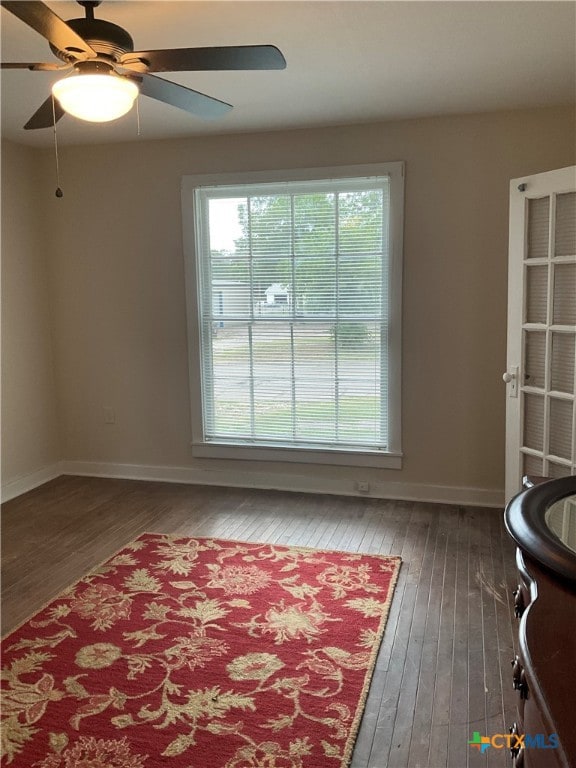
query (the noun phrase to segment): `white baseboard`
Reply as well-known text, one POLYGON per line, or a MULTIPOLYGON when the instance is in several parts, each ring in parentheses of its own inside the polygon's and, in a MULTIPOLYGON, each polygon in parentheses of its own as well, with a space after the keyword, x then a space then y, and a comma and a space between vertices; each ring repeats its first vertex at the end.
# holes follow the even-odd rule
POLYGON ((71 461, 63 461, 60 466, 60 474, 158 481, 191 484, 237 487, 339 495, 362 496, 372 498, 390 499, 500 508, 504 506, 504 490, 446 486, 428 484, 393 482, 383 481, 371 484, 369 493, 362 493, 356 490, 353 479, 345 478, 320 478, 312 476, 258 472, 231 471, 178 467, 71 461))
POLYGON ((13 479, 2 483, 1 490, 1 501, 6 502, 43 484, 63 474, 62 463, 58 462, 51 465, 43 467, 30 473, 20 475, 13 479))

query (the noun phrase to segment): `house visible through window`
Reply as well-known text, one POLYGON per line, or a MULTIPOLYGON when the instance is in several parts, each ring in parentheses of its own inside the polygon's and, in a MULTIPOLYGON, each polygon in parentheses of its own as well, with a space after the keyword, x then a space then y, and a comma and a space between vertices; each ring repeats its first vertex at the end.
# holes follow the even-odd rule
POLYGON ((378 466, 399 466, 400 444, 400 327, 402 193, 403 169, 400 163, 371 167, 330 169, 330 177, 309 171, 289 180, 239 178, 233 183, 189 176, 184 181, 183 204, 188 260, 188 285, 193 391, 201 389, 200 407, 194 408, 194 444, 201 455, 243 455, 218 452, 217 448, 250 449, 255 458, 334 461, 334 453, 349 455, 339 463, 374 463, 378 466))

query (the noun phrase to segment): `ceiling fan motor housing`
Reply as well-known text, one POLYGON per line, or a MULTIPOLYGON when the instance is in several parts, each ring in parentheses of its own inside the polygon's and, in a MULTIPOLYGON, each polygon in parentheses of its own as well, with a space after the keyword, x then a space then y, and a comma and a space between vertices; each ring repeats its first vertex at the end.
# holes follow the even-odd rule
MULTIPOLYGON (((115 62, 125 53, 134 51, 134 43, 132 38, 126 30, 116 24, 100 19, 79 18, 66 20, 66 23, 96 51, 98 55, 115 62)), ((82 52, 69 48, 60 50, 50 44, 51 51, 59 58, 68 62, 71 57, 75 58, 74 54, 82 52)))

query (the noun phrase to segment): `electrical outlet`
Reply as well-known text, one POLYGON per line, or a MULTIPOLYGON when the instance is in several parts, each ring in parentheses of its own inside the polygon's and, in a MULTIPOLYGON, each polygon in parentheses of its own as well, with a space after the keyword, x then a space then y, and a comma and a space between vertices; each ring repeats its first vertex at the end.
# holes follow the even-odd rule
POLYGON ((116 424, 116 418, 114 408, 105 406, 103 409, 104 413, 104 424, 116 424))
POLYGON ((369 493, 370 491, 370 484, 366 481, 356 481, 355 486, 357 491, 363 493, 369 493))

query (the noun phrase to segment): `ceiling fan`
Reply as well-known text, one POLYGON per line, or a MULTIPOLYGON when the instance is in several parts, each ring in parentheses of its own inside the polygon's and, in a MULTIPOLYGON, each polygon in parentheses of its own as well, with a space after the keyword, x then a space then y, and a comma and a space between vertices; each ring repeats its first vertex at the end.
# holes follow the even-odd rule
POLYGON ((129 111, 139 93, 184 110, 200 118, 209 119, 220 117, 231 109, 232 105, 194 90, 151 74, 155 72, 238 70, 264 70, 285 69, 286 62, 280 50, 272 45, 259 45, 185 48, 143 51, 134 51, 134 42, 129 33, 118 25, 94 17, 94 9, 101 4, 101 0, 76 0, 85 10, 85 18, 76 18, 64 21, 40 0, 0 0, 1 5, 48 40, 52 51, 62 63, 1 63, 2 69, 22 69, 63 72, 66 76, 54 84, 52 93, 23 127, 28 130, 51 127, 67 112, 85 120, 100 122, 116 119, 129 111))

